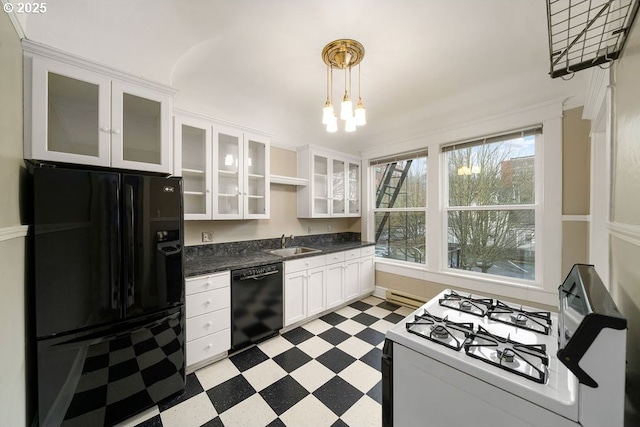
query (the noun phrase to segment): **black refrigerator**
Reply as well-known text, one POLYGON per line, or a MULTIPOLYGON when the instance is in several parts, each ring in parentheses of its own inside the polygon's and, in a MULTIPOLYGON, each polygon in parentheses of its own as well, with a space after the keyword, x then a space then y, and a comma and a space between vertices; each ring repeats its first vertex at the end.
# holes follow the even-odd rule
POLYGON ((113 425, 183 390, 185 385, 185 334, 182 181, 178 178, 95 170, 85 170, 49 165, 35 165, 31 168, 33 215, 32 252, 33 276, 30 300, 33 346, 37 356, 36 369, 39 425, 44 426, 90 426, 113 425))

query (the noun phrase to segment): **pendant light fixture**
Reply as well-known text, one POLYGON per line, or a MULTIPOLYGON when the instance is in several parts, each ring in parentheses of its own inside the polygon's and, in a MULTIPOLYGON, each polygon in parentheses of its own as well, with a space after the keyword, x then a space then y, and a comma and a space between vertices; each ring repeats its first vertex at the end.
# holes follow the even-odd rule
POLYGON ((366 124, 365 108, 362 102, 360 90, 360 63, 364 56, 364 47, 357 41, 350 39, 338 39, 326 45, 322 52, 323 60, 327 66, 327 98, 323 110, 322 123, 325 125, 328 132, 337 132, 337 119, 332 102, 333 80, 333 68, 344 69, 344 93, 340 107, 340 118, 345 121, 345 132, 352 132, 356 130, 356 126, 361 126, 366 124), (351 94, 351 69, 358 64, 358 103, 354 112, 351 94))

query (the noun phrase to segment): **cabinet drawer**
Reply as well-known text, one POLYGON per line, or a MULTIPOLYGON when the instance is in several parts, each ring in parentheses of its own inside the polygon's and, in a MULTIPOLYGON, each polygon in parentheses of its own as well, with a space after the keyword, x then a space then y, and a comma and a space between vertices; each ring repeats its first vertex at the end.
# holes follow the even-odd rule
POLYGON ((367 246, 360 249, 361 252, 360 253, 361 257, 370 256, 376 255, 375 254, 375 246, 367 246))
POLYGON ((197 316, 224 308, 230 307, 230 287, 222 288, 186 296, 186 317, 189 318, 197 316))
POLYGON ((327 262, 326 260, 327 265, 342 262, 344 262, 345 258, 345 252, 338 252, 334 253, 328 254, 326 256, 327 262))
POLYGON ((219 354, 225 351, 229 350, 231 341, 230 333, 230 329, 226 329, 221 331, 220 331, 186 343, 186 352, 187 366, 194 364, 208 358, 219 354))
POLYGON ((287 261, 284 263, 285 273, 286 274, 307 269, 318 267, 326 265, 326 255, 319 255, 321 256, 316 256, 304 258, 299 260, 287 261))
POLYGON ((186 341, 192 341, 198 339, 210 334, 226 329, 230 329, 230 308, 226 308, 187 319, 186 324, 186 341))
POLYGON ((346 251, 344 252, 345 256, 345 261, 347 261, 355 259, 360 258, 360 249, 355 249, 353 250, 346 251))
POLYGON ((230 286, 230 271, 225 271, 223 272, 205 276, 200 276, 186 279, 185 290, 186 295, 188 295, 230 286))

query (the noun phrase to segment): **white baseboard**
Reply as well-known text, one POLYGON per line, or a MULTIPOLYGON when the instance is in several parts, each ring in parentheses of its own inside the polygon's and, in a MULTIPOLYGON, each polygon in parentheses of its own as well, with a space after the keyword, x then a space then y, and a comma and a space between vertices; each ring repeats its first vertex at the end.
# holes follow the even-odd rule
POLYGON ((386 299, 386 296, 387 288, 376 286, 373 293, 373 296, 383 299, 386 299))

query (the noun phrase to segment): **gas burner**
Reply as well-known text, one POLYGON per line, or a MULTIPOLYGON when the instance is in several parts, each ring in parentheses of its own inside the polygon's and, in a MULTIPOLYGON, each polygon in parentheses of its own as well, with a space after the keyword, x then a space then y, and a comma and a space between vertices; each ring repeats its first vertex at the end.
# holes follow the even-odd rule
POLYGON ((458 351, 463 347, 468 335, 473 334, 473 323, 460 323, 449 321, 446 317, 442 318, 431 315, 425 308, 422 314, 414 315, 414 322, 407 322, 405 325, 407 331, 431 341, 445 346, 454 350, 458 351))
POLYGON ((546 346, 542 344, 525 344, 514 341, 509 337, 505 338, 494 335, 478 324, 478 331, 470 335, 464 346, 466 354, 484 362, 521 376, 537 383, 544 384, 548 376, 549 359, 546 353, 546 346))
POLYGON ((470 301, 466 300, 459 302, 459 309, 462 311, 470 311, 472 310, 473 306, 470 301))
POLYGON ((511 349, 507 348, 503 350, 497 349, 496 352, 497 355, 500 360, 509 363, 514 362, 514 360, 516 355, 514 351, 511 349))
POLYGON ((493 305, 493 300, 490 298, 477 298, 470 296, 463 296, 452 290, 442 296, 444 297, 439 299, 439 305, 456 310, 471 314, 480 317, 484 317, 489 309, 493 305))
POLYGON ((527 320, 528 320, 527 316, 522 313, 518 313, 516 314, 514 313, 510 315, 511 321, 514 324, 518 326, 524 326, 527 324, 527 320))
POLYGON ((495 305, 488 310, 488 318, 496 321, 545 335, 550 335, 551 320, 551 316, 550 312, 544 311, 529 311, 525 309, 506 304, 496 299, 495 305))
POLYGON ((445 327, 441 325, 433 325, 431 328, 431 335, 437 338, 444 339, 449 337, 449 333, 445 327))

